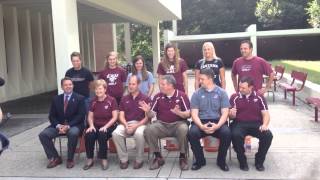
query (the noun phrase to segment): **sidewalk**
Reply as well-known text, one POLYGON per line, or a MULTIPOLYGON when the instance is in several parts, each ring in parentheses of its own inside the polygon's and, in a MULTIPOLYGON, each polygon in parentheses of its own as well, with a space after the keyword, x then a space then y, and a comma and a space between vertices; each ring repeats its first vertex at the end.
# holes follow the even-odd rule
MULTIPOLYGON (((227 160, 230 170, 229 172, 223 172, 215 165, 217 153, 206 153, 207 162, 206 166, 197 171, 188 170, 182 172, 179 168, 177 152, 168 152, 163 149, 163 154, 166 162, 164 166, 158 170, 148 170, 147 160, 148 154, 145 152, 145 163, 142 169, 138 170, 133 170, 132 161, 127 170, 120 170, 118 160, 116 154, 109 154, 109 169, 105 171, 101 171, 99 162, 96 162, 94 167, 86 172, 81 169, 85 162, 85 153, 81 154, 80 159, 75 158, 76 164, 74 168, 70 170, 65 168, 66 148, 66 142, 63 142, 63 153, 64 163, 53 169, 46 169, 47 160, 41 145, 38 139, 38 133, 48 125, 47 122, 10 138, 11 142, 11 149, 4 152, 0 158, 0 179, 33 179, 70 178, 81 179, 85 178, 104 179, 127 179, 131 178, 138 179, 177 179, 181 178, 190 179, 309 179, 320 179, 320 124, 313 121, 314 110, 299 100, 296 106, 291 106, 291 97, 284 101, 282 91, 275 92, 276 100, 273 104, 271 94, 267 99, 269 103, 271 118, 270 128, 273 133, 274 138, 265 163, 266 170, 263 172, 256 171, 254 164, 254 154, 257 150, 257 139, 252 139, 252 150, 247 154, 250 171, 246 172, 240 170, 234 151, 232 151, 231 157, 231 161, 227 160)), ((190 90, 193 89, 193 79, 190 77, 189 86, 190 90)), ((227 79, 229 87, 228 92, 232 92, 231 80, 227 79)), ((190 149, 189 165, 191 166, 192 162, 192 153, 190 149)), ((130 150, 133 151, 133 143, 130 142, 130 150)), ((134 153, 132 152, 130 158, 133 158, 134 153)), ((230 77, 229 73, 226 77, 230 77)))

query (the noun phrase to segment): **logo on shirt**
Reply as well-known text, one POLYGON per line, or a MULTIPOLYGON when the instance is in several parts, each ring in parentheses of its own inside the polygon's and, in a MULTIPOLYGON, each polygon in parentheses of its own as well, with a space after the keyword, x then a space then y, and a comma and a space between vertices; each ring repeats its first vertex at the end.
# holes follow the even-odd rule
POLYGON ((109 105, 104 106, 105 109, 107 110, 109 107, 109 105))
POLYGON ((255 97, 254 102, 257 102, 259 100, 256 98, 255 97))
POLYGON ((210 68, 218 68, 218 65, 216 64, 204 64, 206 65, 202 65, 201 68, 201 69, 210 68))
POLYGON ((175 72, 175 68, 174 65, 171 65, 167 71, 166 73, 174 73, 175 72))
POLYGON ((220 97, 216 94, 212 97, 215 99, 219 98, 220 97))
POLYGON ((109 82, 108 85, 116 85, 117 84, 116 81, 119 75, 120 74, 109 74, 108 73, 107 78, 109 82))
POLYGON ((241 69, 242 72, 246 72, 251 71, 252 67, 252 65, 243 65, 241 68, 241 69))

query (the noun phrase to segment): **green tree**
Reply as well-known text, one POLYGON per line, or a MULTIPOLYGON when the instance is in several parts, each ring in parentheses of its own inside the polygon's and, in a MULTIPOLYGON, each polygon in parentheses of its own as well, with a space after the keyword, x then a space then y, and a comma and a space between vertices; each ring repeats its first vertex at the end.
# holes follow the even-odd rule
POLYGON ((308 2, 308 8, 307 6, 306 11, 309 16, 308 21, 311 26, 315 28, 319 28, 320 26, 320 1, 318 0, 313 0, 308 2))
POLYGON ((182 20, 178 21, 178 34, 190 35, 193 34, 203 34, 220 33, 233 32, 244 31, 249 25, 257 22, 256 18, 254 15, 256 4, 256 0, 229 0, 225 1, 221 0, 181 0, 182 6, 182 20))
POLYGON ((304 10, 307 5, 308 0, 258 0, 255 14, 258 19, 260 26, 264 29, 288 29, 305 28, 309 27, 307 21, 307 16, 304 10))

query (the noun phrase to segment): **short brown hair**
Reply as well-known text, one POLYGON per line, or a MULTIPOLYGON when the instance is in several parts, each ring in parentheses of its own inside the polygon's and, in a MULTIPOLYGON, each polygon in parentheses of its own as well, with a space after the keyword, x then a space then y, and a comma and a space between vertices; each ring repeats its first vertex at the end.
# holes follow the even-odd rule
POLYGON ((72 52, 70 56, 71 61, 73 57, 79 57, 80 60, 81 58, 81 54, 78 52, 72 52))
POLYGON ((69 77, 65 77, 61 79, 61 86, 63 86, 64 81, 65 81, 69 80, 73 83, 71 78, 69 77))

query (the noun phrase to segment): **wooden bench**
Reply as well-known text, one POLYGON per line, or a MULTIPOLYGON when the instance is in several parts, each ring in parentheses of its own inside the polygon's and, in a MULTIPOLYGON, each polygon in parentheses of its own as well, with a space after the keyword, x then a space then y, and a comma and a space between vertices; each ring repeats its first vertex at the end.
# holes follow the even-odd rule
POLYGON ((290 84, 286 83, 280 83, 279 86, 284 89, 284 98, 287 99, 287 92, 292 92, 293 102, 292 100, 292 105, 295 105, 295 93, 300 91, 303 90, 305 83, 305 82, 307 78, 307 73, 294 70, 293 70, 291 74, 292 82, 290 84), (296 80, 301 82, 303 84, 299 85, 296 83, 296 80))
POLYGON ((274 69, 275 74, 274 77, 273 81, 274 85, 274 91, 276 91, 277 82, 281 80, 283 77, 283 75, 285 71, 285 67, 281 65, 276 65, 274 69))
POLYGON ((315 110, 315 121, 318 122, 318 110, 320 107, 320 98, 312 97, 310 97, 306 99, 307 103, 313 105, 315 110))

